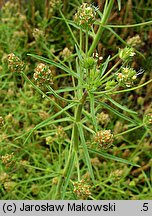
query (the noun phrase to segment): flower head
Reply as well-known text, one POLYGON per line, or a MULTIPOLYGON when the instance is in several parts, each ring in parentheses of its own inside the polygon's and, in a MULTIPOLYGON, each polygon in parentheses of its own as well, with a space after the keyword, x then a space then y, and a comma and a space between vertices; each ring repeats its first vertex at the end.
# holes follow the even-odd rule
POLYGON ((86 3, 83 3, 78 9, 77 13, 75 15, 74 19, 77 24, 81 27, 86 29, 92 27, 90 26, 94 23, 95 19, 95 9, 93 7, 86 3))
POLYGON ((137 74, 135 70, 132 68, 126 67, 122 67, 121 72, 120 72, 116 74, 116 78, 119 83, 124 85, 128 87, 131 87, 136 79, 137 78, 137 74))
POLYGON ((33 29, 33 30, 32 34, 36 41, 41 40, 43 40, 41 39, 45 36, 44 35, 43 31, 37 28, 33 29))
POLYGON ((150 126, 152 126, 152 113, 149 113, 144 116, 144 120, 143 120, 145 124, 145 125, 150 126))
POLYGON ((8 66, 12 73, 13 72, 21 72, 25 69, 25 65, 20 59, 20 58, 13 53, 10 53, 7 57, 8 62, 8 66))
POLYGON ((133 36, 135 37, 128 38, 127 43, 128 44, 132 46, 133 47, 137 47, 144 44, 143 43, 141 40, 140 36, 138 35, 133 36))
POLYGON ((100 145, 98 146, 105 148, 109 148, 112 144, 114 140, 113 139, 113 133, 112 135, 111 130, 101 130, 99 131, 95 134, 94 141, 100 145))
POLYGON ((0 116, 0 126, 1 128, 4 124, 4 120, 2 116, 0 116))
POLYGON ((91 195, 90 188, 90 186, 85 183, 85 180, 80 180, 82 181, 74 182, 73 184, 74 188, 73 192, 74 190, 74 194, 75 192, 77 196, 81 199, 85 199, 89 196, 91 195))
POLYGON ((71 59, 72 53, 66 46, 60 53, 61 57, 66 61, 69 61, 71 59))
POLYGON ((47 65, 43 64, 44 63, 39 63, 35 69, 34 71, 35 71, 34 75, 33 76, 34 80, 36 81, 38 85, 49 84, 53 84, 52 76, 52 72, 47 65))
POLYGON ((97 119, 98 123, 100 123, 102 125, 107 125, 109 123, 110 119, 109 115, 107 113, 103 112, 97 114, 97 119))
POLYGON ((61 7, 62 3, 62 1, 60 0, 51 0, 49 3, 49 12, 52 16, 53 13, 55 13, 55 11, 61 7))
POLYGON ((87 57, 83 59, 83 67, 86 69, 93 69, 96 62, 94 58, 92 57, 87 57))

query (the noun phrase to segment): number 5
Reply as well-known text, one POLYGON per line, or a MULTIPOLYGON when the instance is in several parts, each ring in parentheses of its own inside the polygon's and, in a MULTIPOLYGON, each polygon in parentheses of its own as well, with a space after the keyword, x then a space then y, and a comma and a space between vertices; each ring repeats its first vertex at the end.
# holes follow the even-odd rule
POLYGON ((148 211, 148 203, 144 203, 143 206, 143 211, 148 211))

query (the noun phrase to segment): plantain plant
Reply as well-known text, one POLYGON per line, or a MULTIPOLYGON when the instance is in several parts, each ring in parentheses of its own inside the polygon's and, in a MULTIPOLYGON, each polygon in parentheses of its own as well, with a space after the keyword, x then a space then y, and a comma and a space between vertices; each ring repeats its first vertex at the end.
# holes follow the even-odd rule
MULTIPOLYGON (((133 166, 139 166, 133 162, 115 156, 107 152, 114 147, 115 140, 124 135, 142 127, 149 133, 152 116, 151 114, 146 115, 143 120, 139 118, 137 112, 128 108, 114 100, 113 96, 124 92, 125 93, 138 89, 150 83, 152 79, 142 84, 138 84, 138 76, 143 72, 138 72, 132 67, 131 63, 135 55, 143 55, 136 50, 136 44, 139 42, 136 37, 134 40, 126 42, 115 32, 115 28, 120 28, 133 27, 152 23, 152 21, 126 26, 108 24, 114 4, 114 0, 106 0, 103 12, 94 6, 87 3, 84 3, 78 8, 73 20, 68 20, 64 15, 60 8, 61 21, 65 23, 75 46, 73 54, 66 48, 62 54, 62 60, 48 50, 50 58, 46 58, 35 54, 29 54, 27 55, 40 61, 35 69, 33 77, 34 83, 29 79, 24 72, 23 67, 18 67, 24 79, 30 83, 36 91, 49 100, 50 104, 54 106, 55 113, 32 129, 28 134, 23 144, 25 144, 33 132, 48 125, 62 125, 58 134, 59 137, 65 130, 68 135, 66 142, 60 140, 58 148, 58 173, 56 182, 57 186, 51 197, 53 199, 65 199, 68 188, 72 187, 74 192, 79 198, 88 199, 86 198, 95 199, 91 196, 90 187, 84 180, 81 173, 81 164, 84 164, 88 171, 91 178, 91 186, 95 187, 97 182, 91 162, 91 157, 97 155, 108 159, 113 160, 133 166), (105 59, 99 55, 97 47, 105 29, 111 32, 124 44, 124 48, 119 50, 114 56, 109 56, 105 59), (113 128, 101 128, 98 122, 98 118, 100 110, 106 110, 127 122, 129 129, 116 134, 113 133, 113 128), (62 86, 63 78, 71 80, 70 86, 67 84, 62 86), (55 77, 53 74, 52 67, 55 67, 59 72, 55 77), (53 88, 57 80, 60 85, 58 89, 53 88)), ((12 62, 20 63, 14 55, 10 55, 8 59, 11 66, 14 64, 12 62)), ((117 1, 120 11, 121 7, 121 0, 117 1)), ((54 134, 54 128, 51 133, 54 134)), ((21 62, 19 66, 23 66, 21 62)), ((43 43, 43 36, 42 39, 41 43, 43 43)), ((100 116, 103 117, 104 113, 100 116)))

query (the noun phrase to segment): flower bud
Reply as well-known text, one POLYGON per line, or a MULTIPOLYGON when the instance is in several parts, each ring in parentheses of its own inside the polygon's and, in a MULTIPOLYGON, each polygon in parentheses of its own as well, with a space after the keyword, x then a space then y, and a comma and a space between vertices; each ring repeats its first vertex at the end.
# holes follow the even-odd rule
POLYGON ((93 69, 93 68, 95 64, 96 63, 94 58, 92 57, 86 57, 88 58, 84 58, 83 63, 83 67, 86 69, 93 69))
POLYGON ((129 47, 125 47, 124 49, 120 49, 119 51, 119 55, 120 59, 122 59, 124 61, 129 61, 131 57, 133 57, 135 54, 134 49, 129 47))
POLYGON ((109 80, 111 81, 107 81, 106 84, 105 90, 109 90, 113 88, 117 85, 117 84, 118 83, 113 80, 109 80))

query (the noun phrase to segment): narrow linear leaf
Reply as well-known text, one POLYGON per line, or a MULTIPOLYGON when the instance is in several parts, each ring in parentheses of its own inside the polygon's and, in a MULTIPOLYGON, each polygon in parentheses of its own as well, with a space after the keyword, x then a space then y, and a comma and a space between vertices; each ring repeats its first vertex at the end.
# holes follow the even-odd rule
POLYGON ((103 76, 108 66, 108 64, 110 60, 110 56, 108 56, 108 57, 104 63, 102 63, 104 64, 100 66, 102 66, 100 69, 101 73, 100 71, 100 78, 103 76))
POLYGON ((86 130, 93 134, 94 135, 95 135, 95 131, 94 131, 88 127, 83 124, 82 123, 82 127, 86 130))
POLYGON ((130 118, 124 115, 118 111, 111 107, 105 103, 103 102, 99 102, 102 106, 109 110, 121 118, 122 118, 136 125, 139 123, 130 118))
POLYGON ((91 114, 93 125, 95 129, 95 131, 97 131, 97 127, 98 128, 95 114, 94 105, 94 95, 90 93, 89 95, 90 97, 90 106, 91 114))
POLYGON ((82 86, 78 86, 76 87, 69 87, 62 89, 58 89, 54 92, 58 93, 67 92, 78 90, 84 87, 82 86))
POLYGON ((75 105, 75 103, 71 103, 71 104, 67 106, 60 111, 54 115, 45 120, 37 125, 32 129, 30 130, 29 134, 25 140, 23 144, 23 145, 27 142, 29 138, 35 130, 39 129, 43 127, 49 123, 47 122, 49 122, 53 119, 60 115, 64 112, 69 109, 75 105))
MULTIPOLYGON (((66 19, 66 22, 67 25, 70 31, 71 34, 72 32, 72 28, 71 30, 70 25, 79 30, 82 28, 74 22, 74 21, 66 19)), ((72 36, 74 40, 78 47, 79 47, 79 44, 76 39, 74 35, 74 33, 72 36)), ((64 18, 54 17, 53 16, 54 19, 61 20, 65 21, 65 19, 64 18)), ((88 31, 89 36, 90 36, 94 38, 92 31, 88 31)), ((99 21, 95 21, 94 24, 100 25, 100 22, 99 21)), ((100 10, 96 11, 99 13, 97 14, 102 14, 98 11, 100 10)), ((86 32, 85 28, 84 30, 83 28, 83 32, 86 32)))
POLYGON ((82 124, 78 124, 78 128, 79 132, 82 145, 84 152, 84 154, 88 168, 89 171, 92 179, 94 181, 95 180, 92 167, 90 160, 90 158, 87 146, 85 140, 82 126, 80 125, 82 124))
MULTIPOLYGON (((107 29, 111 32, 113 33, 111 34, 114 34, 118 40, 119 40, 124 44, 127 46, 131 46, 130 45, 126 43, 126 41, 121 38, 112 28, 105 26, 106 30, 107 29)), ((137 53, 145 59, 145 56, 140 52, 136 49, 134 47, 135 52, 137 53)))
POLYGON ((105 26, 105 28, 109 30, 111 33, 112 31, 112 35, 113 33, 119 41, 120 40, 123 44, 127 45, 126 41, 122 39, 119 35, 120 34, 118 34, 110 27, 105 26))
POLYGON ((106 95, 104 95, 109 101, 119 108, 129 113, 136 114, 138 113, 136 112, 131 110, 124 106, 123 106, 115 101, 110 97, 106 95))
MULTIPOLYGON (((41 90, 40 88, 39 88, 32 82, 31 81, 23 72, 21 72, 22 76, 26 79, 24 80, 28 81, 34 88, 35 89, 42 95, 48 99, 50 101, 51 101, 52 104, 56 106, 59 110, 63 110, 62 106, 61 108, 60 105, 55 102, 52 98, 48 97, 48 95, 47 95, 42 91, 41 90)), ((65 111, 65 113, 66 115, 71 117, 71 115, 65 111)))
POLYGON ((109 93, 112 94, 117 94, 125 92, 129 92, 140 88, 146 85, 147 85, 152 82, 152 79, 151 79, 146 82, 142 84, 135 87, 122 90, 119 90, 115 92, 109 93))
POLYGON ((135 24, 121 25, 107 25, 107 27, 118 28, 129 28, 141 26, 147 25, 151 25, 152 24, 152 20, 149 21, 135 24))
POLYGON ((51 93, 57 98, 64 101, 68 102, 72 102, 72 100, 66 99, 57 94, 56 91, 55 91, 51 88, 52 87, 48 85, 47 88, 51 91, 46 93, 51 93))
POLYGON ((100 155, 101 156, 107 159, 115 160, 116 161, 130 165, 138 167, 140 167, 140 166, 136 164, 121 158, 115 156, 107 153, 103 151, 99 151, 91 149, 87 149, 89 150, 89 152, 100 155))
POLYGON ((40 177, 35 178, 27 179, 23 181, 19 181, 18 184, 19 185, 25 183, 36 181, 43 180, 47 178, 50 178, 48 179, 56 177, 60 174, 56 173, 55 173, 48 175, 44 175, 40 177))
MULTIPOLYGON (((63 118, 60 118, 53 121, 51 119, 51 122, 45 123, 45 126, 52 124, 55 124, 63 122, 71 122, 71 119, 67 117, 63 118)), ((55 128, 55 130, 56 130, 56 129, 55 128)))
POLYGON ((81 53, 79 49, 75 43, 75 45, 76 51, 80 61, 82 62, 83 58, 81 53))
POLYGON ((75 104, 76 103, 72 103, 70 104, 64 108, 60 111, 55 114, 47 119, 43 121, 37 125, 36 125, 35 129, 38 129, 44 127, 50 120, 55 119, 55 118, 63 113, 64 113, 64 111, 69 109, 73 107, 75 104))
POLYGON ((65 196, 66 192, 66 189, 69 183, 72 173, 74 165, 75 159, 75 152, 73 151, 71 159, 70 158, 70 163, 67 169, 67 173, 64 186, 63 187, 62 195, 61 199, 63 200, 65 196))
POLYGON ((121 9, 121 0, 117 0, 118 4, 118 8, 120 12, 121 9))
POLYGON ((67 26, 74 41, 78 46, 79 44, 75 36, 74 35, 72 30, 69 25, 68 21, 64 16, 61 10, 60 9, 60 13, 63 19, 67 26))
POLYGON ((84 116, 86 116, 82 119, 81 124, 82 122, 82 127, 83 127, 87 130, 94 134, 97 133, 95 131, 84 125, 84 123, 89 122, 92 124, 93 124, 92 121, 91 114, 85 110, 82 111, 84 116))
POLYGON ((54 61, 41 56, 40 56, 33 54, 27 54, 27 55, 35 58, 41 61, 45 62, 54 66, 61 69, 66 72, 70 74, 72 76, 76 77, 78 79, 79 78, 77 74, 69 68, 66 67, 62 65, 61 64, 54 61))

